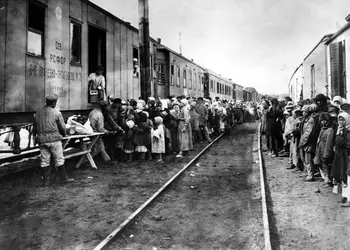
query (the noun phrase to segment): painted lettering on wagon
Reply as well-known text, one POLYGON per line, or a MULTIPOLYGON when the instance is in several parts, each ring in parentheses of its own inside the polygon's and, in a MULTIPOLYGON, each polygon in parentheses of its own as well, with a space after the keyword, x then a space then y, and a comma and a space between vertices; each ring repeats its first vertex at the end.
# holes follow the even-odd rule
POLYGON ((30 64, 29 63, 27 72, 29 77, 42 77, 47 76, 47 78, 54 79, 77 81, 81 82, 82 80, 82 73, 78 72, 73 72, 48 68, 45 68, 39 65, 34 64, 30 64))
POLYGON ((56 55, 52 53, 50 55, 50 62, 51 62, 64 65, 66 62, 66 58, 61 56, 56 55))

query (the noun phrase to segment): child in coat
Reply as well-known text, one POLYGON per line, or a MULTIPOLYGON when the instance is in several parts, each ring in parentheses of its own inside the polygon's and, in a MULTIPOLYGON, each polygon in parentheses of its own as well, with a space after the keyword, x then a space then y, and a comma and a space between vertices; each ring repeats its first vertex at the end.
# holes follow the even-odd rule
POLYGON ((321 129, 317 142, 316 147, 316 151, 314 161, 315 166, 319 168, 322 177, 326 185, 330 185, 331 183, 328 175, 330 167, 330 165, 333 160, 334 154, 333 150, 333 146, 334 138, 335 134, 330 121, 330 116, 328 112, 322 112, 319 117, 319 121, 321 129))

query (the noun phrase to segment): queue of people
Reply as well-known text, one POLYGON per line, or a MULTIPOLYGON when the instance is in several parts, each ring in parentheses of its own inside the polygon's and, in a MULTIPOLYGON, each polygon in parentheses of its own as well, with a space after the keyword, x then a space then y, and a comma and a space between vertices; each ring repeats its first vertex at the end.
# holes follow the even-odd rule
MULTIPOLYGON (((222 133, 230 133, 231 129, 236 123, 251 122, 257 119, 257 109, 255 103, 246 103, 216 99, 193 98, 181 96, 162 99, 149 97, 147 101, 141 99, 137 100, 122 100, 118 98, 108 98, 108 102, 103 98, 97 103, 95 108, 89 113, 88 118, 92 131, 105 133, 96 142, 92 148, 90 153, 93 158, 99 153, 105 163, 114 165, 122 161, 131 162, 137 160, 156 160, 162 163, 164 154, 174 154, 178 159, 186 156, 193 148, 194 143, 206 141, 210 143, 212 139, 222 133)), ((46 185, 49 184, 50 168, 50 163, 52 159, 63 183, 75 181, 67 176, 65 169, 65 160, 63 155, 62 138, 71 133, 71 128, 67 131, 61 112, 55 108, 58 99, 57 95, 46 96, 46 105, 35 114, 33 135, 39 145, 41 153, 41 174, 46 185)), ((83 165, 89 165, 87 160, 83 165)))
MULTIPOLYGON (((350 144, 350 104, 344 99, 337 95, 331 100, 323 94, 318 94, 315 98, 300 101, 296 104, 288 97, 281 99, 262 100, 260 110, 262 125, 262 133, 265 134, 267 149, 267 154, 273 157, 289 157, 289 162, 286 168, 294 171, 300 174, 304 181, 309 182, 314 182, 319 178, 323 180, 325 187, 341 186, 345 191, 349 188, 348 177, 350 174, 350 169, 348 169, 350 144)), ((350 206, 350 201, 348 201, 341 206, 350 206)))
POLYGON ((100 143, 96 144, 91 153, 94 156, 101 152, 105 163, 110 164, 121 161, 131 162, 135 160, 150 160, 155 159, 160 162, 163 162, 163 154, 175 154, 177 158, 183 157, 193 149, 193 144, 204 141, 211 142, 213 138, 221 133, 229 131, 235 123, 243 122, 245 115, 241 105, 231 101, 216 99, 193 98, 181 96, 163 99, 149 97, 147 101, 141 99, 137 100, 122 100, 119 98, 110 98, 109 101, 100 101, 97 106, 89 115, 89 120, 94 131, 106 133, 100 143))

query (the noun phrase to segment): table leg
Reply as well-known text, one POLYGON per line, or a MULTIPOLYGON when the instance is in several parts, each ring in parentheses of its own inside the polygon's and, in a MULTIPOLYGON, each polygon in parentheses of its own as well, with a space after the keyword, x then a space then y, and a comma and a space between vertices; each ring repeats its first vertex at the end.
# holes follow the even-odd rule
MULTIPOLYGON (((88 160, 92 167, 92 168, 97 169, 97 167, 90 153, 86 153, 88 154, 82 156, 79 161, 77 165, 76 164, 76 168, 79 168, 81 164, 85 161, 85 157, 87 157, 88 160)), ((97 136, 92 137, 91 142, 89 146, 90 147, 86 147, 86 145, 82 138, 81 140, 80 138, 80 145, 83 151, 84 150, 91 150, 94 145, 100 136, 99 135, 97 136)))

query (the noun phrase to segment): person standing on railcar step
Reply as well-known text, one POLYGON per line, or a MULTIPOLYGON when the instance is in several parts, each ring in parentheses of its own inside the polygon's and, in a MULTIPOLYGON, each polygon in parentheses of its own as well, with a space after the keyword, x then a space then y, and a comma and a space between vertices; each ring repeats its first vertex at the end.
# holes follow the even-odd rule
POLYGON ((65 125, 61 112, 57 109, 55 109, 58 98, 58 95, 46 96, 46 103, 45 107, 39 110, 35 115, 33 130, 33 134, 35 138, 35 141, 39 144, 41 161, 41 165, 42 175, 44 180, 44 184, 49 185, 50 165, 51 156, 52 156, 56 170, 59 172, 61 181, 62 183, 71 182, 74 180, 67 177, 65 167, 64 165, 65 161, 63 154, 62 142, 62 138, 66 136, 65 125))
POLYGON ((103 74, 104 68, 102 65, 98 65, 95 73, 91 73, 88 78, 89 87, 88 85, 89 92, 91 90, 97 90, 98 92, 98 100, 101 101, 105 101, 107 100, 106 93, 106 86, 105 77, 101 74, 103 74))

